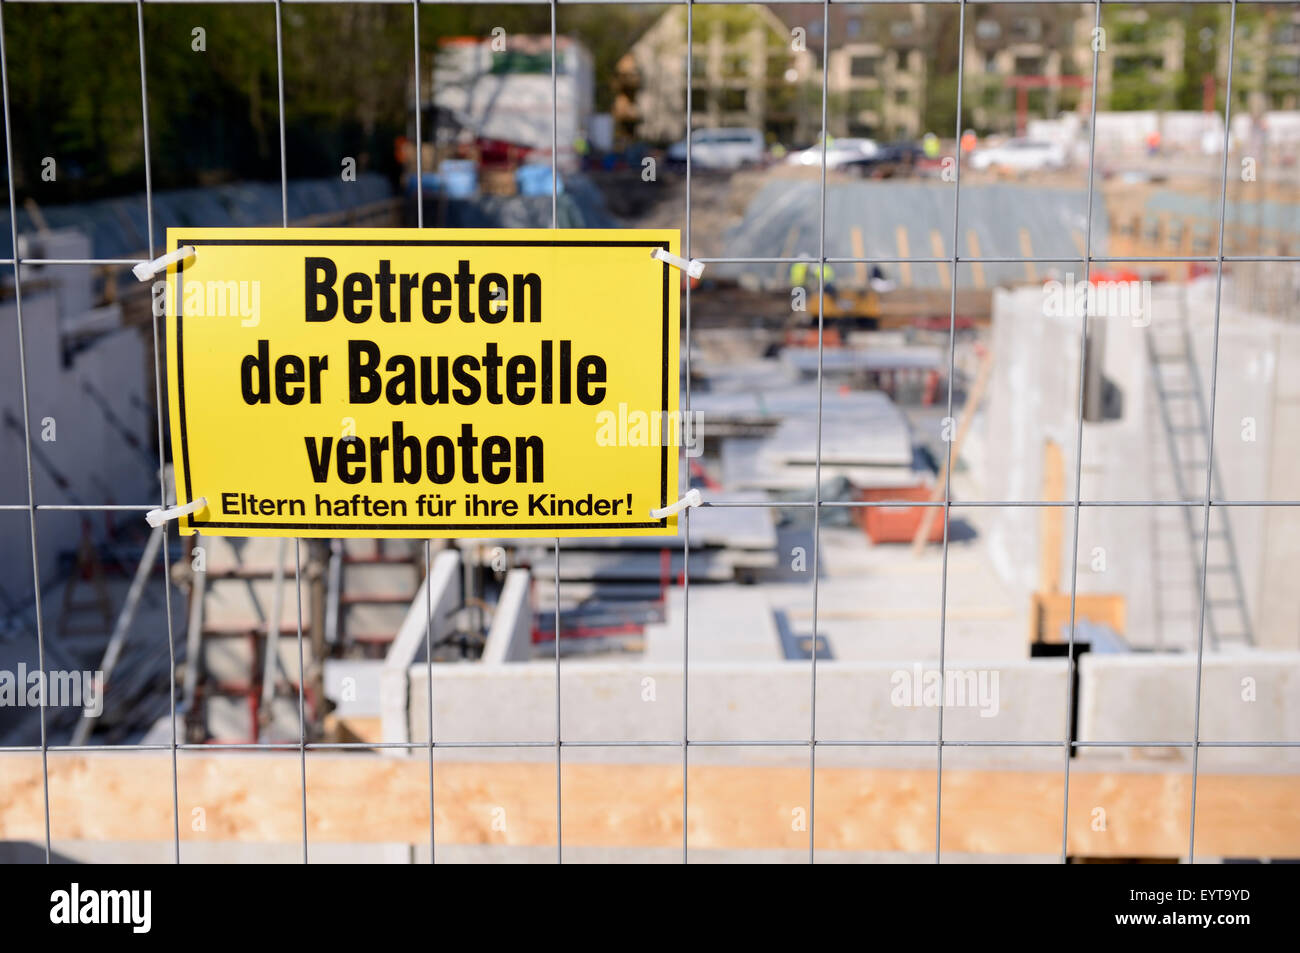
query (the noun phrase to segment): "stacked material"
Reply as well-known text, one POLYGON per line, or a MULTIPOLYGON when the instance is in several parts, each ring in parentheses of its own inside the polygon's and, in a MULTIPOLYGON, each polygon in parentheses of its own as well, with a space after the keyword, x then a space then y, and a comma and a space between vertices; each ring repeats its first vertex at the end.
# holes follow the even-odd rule
MULTIPOLYGON (((915 485, 921 477, 909 425, 901 411, 883 393, 873 391, 821 394, 821 478, 823 483, 846 480, 860 487, 915 485)), ((817 389, 815 383, 762 395, 728 395, 724 405, 732 415, 741 415, 747 397, 753 414, 759 413, 759 405, 781 421, 767 437, 729 437, 722 442, 723 485, 734 490, 811 491, 816 479, 819 440, 817 389)))
MULTIPOLYGON (((776 564, 776 534, 770 507, 752 505, 764 501, 760 493, 705 493, 707 505, 690 512, 690 573, 693 581, 731 581, 776 564)), ((611 583, 610 592, 656 592, 665 579, 677 580, 684 567, 685 533, 680 531, 676 537, 599 537, 566 539, 561 546, 560 573, 563 605, 565 585, 576 595, 595 593, 611 583)), ((541 583, 554 582, 554 556, 549 541, 515 541, 517 559, 531 565, 534 579, 541 583)), ((543 584, 538 590, 539 601, 549 598, 553 604, 553 585, 549 597, 543 584)), ((462 545, 494 545, 493 541, 462 541, 462 545)))
MULTIPOLYGON (((560 550, 558 593, 561 631, 564 636, 638 636, 645 624, 663 621, 665 593, 682 578, 686 566, 685 530, 673 537, 602 537, 565 539, 560 550)), ((691 510, 689 570, 693 584, 732 584, 749 580, 777 564, 777 538, 772 509, 754 504, 764 501, 760 494, 706 493, 707 506, 691 510)), ((548 638, 554 632, 557 590, 555 554, 548 541, 494 540, 458 540, 461 551, 491 551, 494 547, 515 544, 513 561, 530 567, 539 638, 548 638)))
MULTIPOLYGON (((821 356, 822 374, 827 378, 893 371, 938 371, 945 368, 947 360, 945 350, 937 346, 903 346, 859 348, 847 347, 825 349, 821 356)), ((789 347, 782 351, 782 360, 802 375, 815 377, 818 371, 818 350, 814 347, 789 347)))

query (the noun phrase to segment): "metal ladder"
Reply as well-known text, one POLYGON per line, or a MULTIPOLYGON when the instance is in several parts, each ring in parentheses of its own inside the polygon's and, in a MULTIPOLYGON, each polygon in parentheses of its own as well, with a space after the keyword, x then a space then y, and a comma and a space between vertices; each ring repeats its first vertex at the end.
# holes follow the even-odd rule
MULTIPOLYGON (((1208 452, 1209 419, 1192 343, 1184 299, 1177 328, 1164 335, 1156 335, 1154 322, 1145 338, 1152 381, 1165 434, 1176 491, 1180 500, 1194 500, 1203 493, 1208 452)), ((1204 548, 1203 520, 1193 507, 1180 506, 1191 552, 1193 591, 1205 598, 1205 629, 1215 650, 1226 644, 1255 645, 1237 553, 1227 507, 1210 507, 1208 548, 1204 548), (1209 567, 1202 573, 1202 551, 1206 553, 1209 567)), ((1210 461, 1213 491, 1221 492, 1222 484, 1216 461, 1210 461)))

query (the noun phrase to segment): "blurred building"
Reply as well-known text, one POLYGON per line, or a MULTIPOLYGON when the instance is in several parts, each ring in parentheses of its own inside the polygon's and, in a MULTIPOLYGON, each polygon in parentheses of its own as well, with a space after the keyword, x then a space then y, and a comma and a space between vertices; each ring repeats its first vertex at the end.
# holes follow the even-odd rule
POLYGON ((838 39, 828 56, 828 122, 832 135, 873 137, 893 140, 919 137, 924 131, 927 49, 935 29, 919 4, 875 7, 832 7, 830 14, 830 35, 838 39))
MULTIPOLYGON (((963 124, 982 133, 1024 134, 1026 122, 1089 108, 1095 43, 1099 109, 1105 111, 1198 110, 1221 94, 1227 67, 1227 10, 1195 23, 1163 9, 1119 7, 1105 11, 1104 33, 1094 38, 1095 7, 1083 3, 1046 6, 1027 4, 981 5, 966 22, 963 51, 963 124)), ((793 5, 781 8, 712 6, 694 12, 692 59, 692 114, 695 127, 747 127, 763 129, 769 141, 788 145, 814 141, 819 133, 823 11, 793 5)), ((833 6, 829 12, 828 97, 827 119, 831 135, 899 139, 920 137, 945 109, 955 106, 957 22, 922 4, 833 6)), ((1293 109, 1300 103, 1300 11, 1242 8, 1235 32, 1234 109, 1238 114, 1293 109)), ((685 136, 686 11, 667 11, 628 52, 642 85, 619 102, 622 113, 640 138, 663 142, 685 136)))
MULTIPOLYGON (((1270 110, 1294 110, 1300 107, 1300 10, 1275 7, 1245 8, 1238 10, 1238 21, 1234 38, 1234 60, 1233 69, 1234 111, 1255 114, 1270 110)), ((1220 45, 1218 74, 1226 74, 1227 46, 1220 45)))
POLYGON ((965 33, 963 125, 982 131, 1013 132, 1016 124, 1023 124, 1025 115, 1052 117, 1075 108, 1081 99, 1078 80, 1087 78, 1091 71, 1091 6, 1084 4, 1048 8, 1010 4, 978 8, 973 24, 968 22, 965 33))
MULTIPOLYGON (((815 57, 805 48, 795 50, 789 27, 766 6, 720 6, 695 8, 693 20, 692 69, 692 122, 695 127, 742 127, 762 129, 769 140, 787 144, 815 139, 820 122, 820 74, 815 57)), ((634 44, 630 51, 642 79, 637 101, 640 121, 637 133, 644 139, 663 142, 680 139, 686 135, 686 65, 687 47, 686 10, 670 9, 634 44)))
MULTIPOLYGON (((1112 110, 1169 110, 1177 107, 1177 95, 1184 71, 1185 29, 1183 22, 1175 17, 1164 16, 1143 8, 1122 8, 1108 14, 1106 18, 1105 53, 1097 58, 1098 99, 1112 110)), ((1081 45, 1086 62, 1081 70, 1085 75, 1091 71, 1091 43, 1092 15, 1088 7, 1083 14, 1087 21, 1081 33, 1081 45)))

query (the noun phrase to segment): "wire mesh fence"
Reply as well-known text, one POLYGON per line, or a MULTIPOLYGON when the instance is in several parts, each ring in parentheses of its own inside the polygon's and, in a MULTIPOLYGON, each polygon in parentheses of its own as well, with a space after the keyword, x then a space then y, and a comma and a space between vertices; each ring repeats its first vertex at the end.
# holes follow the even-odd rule
MULTIPOLYGON (((895 507, 901 504, 935 511, 942 527, 938 587, 937 661, 941 683, 948 664, 950 539, 954 512, 966 507, 1062 509, 1070 514, 1067 550, 1069 554, 1068 625, 1064 654, 1067 675, 1064 707, 1056 714, 1063 726, 1061 740, 1054 739, 1052 731, 1044 731, 1044 739, 956 739, 944 736, 944 697, 939 696, 934 737, 925 739, 890 738, 830 739, 818 736, 818 703, 819 639, 812 638, 808 663, 808 720, 805 733, 786 738, 716 739, 691 737, 687 729, 690 723, 692 548, 690 533, 691 510, 684 511, 685 535, 681 581, 685 611, 680 675, 683 685, 680 736, 637 741, 572 739, 563 736, 561 643, 564 634, 560 608, 563 541, 556 539, 553 547, 555 604, 554 623, 554 730, 551 739, 492 742, 435 740, 434 653, 431 638, 435 609, 430 596, 425 634, 426 720, 428 739, 422 742, 330 742, 309 740, 307 727, 303 600, 303 564, 300 546, 295 541, 293 565, 295 593, 298 739, 296 743, 190 743, 178 736, 177 686, 177 607, 173 605, 171 586, 163 585, 169 677, 168 701, 171 736, 166 743, 121 744, 112 749, 169 753, 171 761, 171 808, 173 824, 173 858, 180 863, 182 815, 177 766, 179 751, 266 750, 298 753, 302 824, 302 861, 311 858, 308 834, 308 752, 398 749, 424 754, 428 759, 429 835, 430 860, 437 856, 438 836, 435 821, 435 749, 538 749, 553 748, 555 765, 555 861, 565 860, 563 768, 566 748, 637 748, 681 749, 681 859, 688 859, 692 749, 732 747, 807 749, 808 769, 807 855, 810 862, 817 859, 816 843, 818 756, 822 749, 883 747, 933 749, 935 761, 934 788, 934 860, 941 860, 945 757, 949 749, 978 748, 1028 748, 1059 749, 1064 801, 1061 806, 1060 861, 1068 859, 1072 755, 1081 748, 1115 747, 1187 750, 1191 758, 1186 860, 1196 859, 1197 784, 1202 750, 1212 748, 1275 748, 1300 747, 1300 740, 1203 740, 1201 727, 1202 671, 1207 629, 1207 577, 1211 562, 1212 513, 1239 508, 1300 506, 1300 499, 1241 500, 1224 498, 1215 476, 1214 414, 1218 395, 1219 332, 1225 263, 1300 262, 1300 256, 1230 253, 1225 238, 1228 219, 1233 93, 1234 46, 1237 36, 1238 9, 1249 5, 1248 0, 1196 0, 1227 12, 1226 49, 1221 51, 1226 65, 1222 142, 1215 154, 1221 154, 1215 216, 1217 232, 1210 253, 1169 256, 1093 253, 1097 141, 1098 83, 1089 83, 1087 173, 1083 242, 1075 257, 965 253, 959 252, 968 223, 962 216, 962 172, 968 157, 960 147, 955 150, 952 167, 953 205, 948 229, 950 254, 833 256, 828 254, 828 148, 821 149, 817 194, 816 254, 795 253, 765 258, 702 258, 709 266, 757 264, 784 266, 804 263, 813 266, 817 277, 816 334, 817 434, 813 467, 811 500, 758 502, 705 502, 704 507, 764 507, 772 509, 810 511, 812 520, 811 575, 811 624, 814 637, 818 631, 822 520, 825 513, 895 507), (1084 439, 1086 412, 1084 382, 1089 341, 1087 314, 1077 323, 1078 366, 1071 372, 1080 383, 1075 401, 1072 465, 1063 500, 988 499, 954 501, 952 479, 955 463, 952 440, 946 442, 946 458, 941 461, 942 493, 932 500, 875 499, 865 500, 823 499, 823 408, 828 266, 943 266, 954 276, 962 269, 1002 263, 1021 266, 1043 263, 1082 267, 1082 282, 1087 283, 1096 267, 1135 263, 1200 264, 1213 269, 1213 329, 1210 341, 1207 438, 1209 443, 1201 477, 1190 493, 1173 499, 1087 499, 1083 494, 1085 455, 1084 439), (1076 706, 1076 667, 1077 598, 1079 593, 1080 526, 1087 509, 1095 507, 1181 508, 1199 523, 1200 552, 1195 564, 1200 575, 1195 631, 1194 732, 1191 737, 1144 738, 1134 741, 1079 741, 1070 721, 1076 706)), ((158 494, 155 500, 127 503, 71 501, 56 503, 38 502, 34 476, 40 466, 40 449, 34 423, 35 409, 28 405, 29 371, 24 344, 23 292, 24 266, 38 265, 56 267, 132 265, 135 259, 35 258, 22 255, 10 115, 11 50, 6 47, 4 18, 12 3, 0 5, 0 76, 4 86, 10 227, 13 256, 2 263, 12 266, 17 317, 17 364, 23 396, 24 461, 28 501, 24 504, 4 502, 0 509, 26 514, 30 539, 38 665, 46 671, 49 639, 49 606, 43 606, 38 516, 42 511, 101 512, 120 511, 133 520, 155 506, 167 507, 169 501, 164 471, 168 460, 159 458, 158 494)), ((149 91, 145 24, 149 3, 138 0, 88 0, 94 3, 120 2, 135 8, 145 183, 145 197, 149 259, 155 257, 154 176, 159 164, 168 160, 152 152, 149 124, 149 91)), ((274 9, 279 124, 278 131, 282 225, 290 225, 290 184, 285 117, 284 9, 296 5, 295 0, 248 0, 274 9)), ((551 226, 560 228, 560 153, 557 81, 557 22, 562 8, 577 4, 549 0, 550 26, 551 128, 551 226)), ((954 141, 960 142, 969 123, 963 115, 963 83, 971 66, 965 62, 968 32, 977 10, 989 5, 960 0, 920 0, 927 7, 945 7, 957 15, 957 58, 954 141)), ((51 744, 47 731, 47 708, 43 695, 40 708, 40 744, 5 747, 6 752, 41 753, 46 859, 51 857, 52 840, 49 753, 99 750, 96 744, 51 744)), ((421 75, 431 64, 421 62, 420 21, 422 7, 443 6, 430 0, 392 0, 392 5, 409 5, 414 42, 411 66, 415 139, 418 145, 424 142, 421 75)), ((687 118, 693 116, 696 23, 696 7, 730 4, 739 0, 709 0, 705 2, 668 2, 656 6, 685 8, 686 55, 685 59, 684 107, 687 118)), ((946 365, 947 388, 942 402, 949 420, 960 410, 954 391, 957 378, 958 281, 952 280, 949 289, 946 365)), ((685 257, 692 258, 693 121, 685 121, 685 257)), ((683 408, 691 412, 692 286, 688 283, 684 289, 682 338, 685 357, 683 408)), ((159 360, 158 324, 153 322, 153 371, 157 447, 166 448, 163 417, 165 376, 159 360)), ((831 98, 829 57, 824 49, 820 64, 820 113, 815 124, 821 141, 826 142, 831 98)), ((425 227, 425 178, 421 148, 415 148, 417 227, 425 227)), ((1103 3, 1067 3, 1062 0, 1034 0, 1042 5, 1090 9, 1094 30, 1102 28, 1103 3)), ((844 4, 822 1, 821 6, 822 37, 831 44, 831 9, 844 4)), ((172 568, 166 528, 157 555, 166 579, 171 577, 172 568)), ((1091 73, 1096 77, 1102 47, 1092 44, 1091 73)), ((425 571, 433 562, 433 549, 427 541, 424 546, 425 571)), ((884 6, 886 0, 855 0, 854 6, 884 6)), ((1147 0, 1153 5, 1173 0, 1147 0)), ((113 37, 110 42, 124 42, 124 38, 113 37)))

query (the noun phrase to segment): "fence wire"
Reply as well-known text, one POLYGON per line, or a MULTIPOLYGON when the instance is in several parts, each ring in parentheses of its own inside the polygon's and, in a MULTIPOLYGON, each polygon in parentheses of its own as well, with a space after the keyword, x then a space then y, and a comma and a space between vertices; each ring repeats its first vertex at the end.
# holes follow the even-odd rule
MULTIPOLYGON (((689 737, 691 509, 684 510, 682 697, 682 734, 677 740, 577 741, 562 738, 560 573, 561 540, 555 539, 555 728, 553 741, 435 741, 431 631, 435 613, 428 588, 425 664, 428 683, 427 742, 308 742, 306 733, 301 551, 296 539, 294 570, 297 620, 299 741, 295 743, 186 743, 177 738, 175 637, 170 583, 165 583, 170 690, 171 744, 114 744, 110 750, 171 752, 174 861, 180 863, 178 756, 179 751, 297 751, 300 761, 303 863, 309 860, 306 764, 307 751, 427 750, 429 770, 430 862, 436 860, 434 749, 554 749, 556 772, 556 862, 563 862, 563 748, 680 748, 682 763, 682 862, 689 861, 690 748, 808 748, 809 760, 808 859, 815 862, 816 758, 817 748, 935 748, 936 758, 934 858, 941 861, 944 748, 1060 748, 1065 756, 1060 862, 1067 862, 1071 755, 1076 750, 1115 748, 1189 749, 1192 757, 1187 862, 1194 862, 1197 785, 1200 749, 1297 748, 1300 741, 1207 741, 1200 738, 1210 510, 1216 507, 1300 507, 1300 500, 1218 500, 1212 498, 1218 350, 1224 263, 1243 262, 1300 262, 1300 256, 1224 254, 1234 50, 1238 4, 1283 5, 1276 0, 1143 0, 1140 5, 1196 3, 1229 8, 1229 25, 1217 254, 1177 256, 1092 255, 1092 215, 1095 178, 1098 48, 1093 44, 1089 139, 1087 222, 1082 256, 969 256, 959 254, 962 148, 955 149, 952 256, 844 258, 826 256, 827 149, 821 149, 817 257, 701 258, 706 263, 814 264, 818 266, 816 482, 812 501, 703 503, 709 507, 809 508, 813 509, 812 630, 810 669, 810 713, 807 738, 732 740, 689 737), (951 483, 953 445, 948 441, 942 500, 843 501, 821 499, 826 264, 945 264, 955 271, 960 263, 1081 263, 1086 283, 1093 263, 1212 263, 1216 269, 1205 491, 1201 498, 1180 500, 1082 500, 1081 491, 1087 313, 1081 317, 1073 499, 1053 501, 995 500, 953 501, 951 483), (940 683, 945 678, 950 516, 955 507, 1069 507, 1073 512, 1064 740, 954 740, 943 737, 944 697, 940 691, 935 739, 826 740, 817 738, 817 642, 821 514, 823 509, 898 506, 943 508, 938 647, 940 683), (1190 740, 1080 741, 1072 738, 1080 512, 1084 507, 1201 507, 1203 524, 1196 658, 1194 735, 1190 740)), ((0 83, 3 93, 12 257, 0 260, 13 268, 19 371, 22 389, 28 504, 0 504, 0 511, 27 512, 32 554, 38 664, 45 671, 45 625, 41 599, 37 515, 41 511, 141 512, 168 504, 164 472, 164 394, 157 318, 152 323, 160 476, 158 501, 135 504, 36 503, 20 276, 21 265, 135 265, 136 259, 23 258, 19 249, 4 9, 12 3, 52 3, 70 0, 8 0, 0 3, 0 83)), ((685 103, 686 112, 685 257, 691 258, 694 6, 761 5, 742 0, 656 0, 651 6, 686 6, 685 103)), ((1103 3, 1114 6, 1117 0, 996 0, 907 0, 911 3, 958 8, 958 56, 955 139, 961 141, 967 8, 1022 4, 1093 8, 1094 27, 1100 28, 1103 3)), ((71 0, 76 2, 136 5, 150 260, 155 256, 153 193, 144 21, 145 4, 210 4, 210 0, 71 0)), ((420 62, 420 6, 470 5, 494 0, 364 0, 371 3, 410 4, 412 10, 417 226, 424 227, 420 62)), ((283 6, 298 3, 355 3, 359 0, 222 0, 274 6, 279 119, 282 225, 288 227, 288 185, 284 96, 283 6)), ((626 0, 510 0, 518 4, 550 6, 552 138, 551 222, 558 229, 557 7, 629 2, 626 0)), ((39 745, 0 746, 0 752, 41 754, 46 862, 52 859, 48 753, 104 751, 101 745, 49 745, 46 718, 47 699, 41 693, 39 745)), ((828 127, 830 5, 901 6, 900 0, 822 0, 821 142, 828 127)), ((953 417, 956 358, 957 281, 950 287, 947 414, 953 417)), ((691 410, 691 285, 683 289, 684 412, 691 410)), ((162 560, 165 581, 171 578, 165 527, 162 560)), ((425 540, 425 567, 431 565, 431 543, 425 540)))

